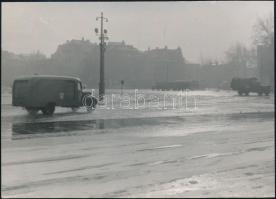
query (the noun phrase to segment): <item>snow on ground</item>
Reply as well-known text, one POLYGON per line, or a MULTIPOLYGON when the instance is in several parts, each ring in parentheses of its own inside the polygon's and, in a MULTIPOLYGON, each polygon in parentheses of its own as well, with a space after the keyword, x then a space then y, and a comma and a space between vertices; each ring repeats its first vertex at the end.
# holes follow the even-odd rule
MULTIPOLYGON (((2 94, 1 129, 2 186, 1 191, 3 197, 262 197, 266 196, 273 197, 275 192, 274 187, 275 168, 274 161, 274 96, 256 96, 240 97, 232 91, 191 91, 188 104, 189 110, 184 106, 173 109, 173 100, 166 99, 166 109, 147 108, 131 109, 123 109, 118 99, 114 100, 114 109, 105 109, 98 107, 93 113, 87 113, 83 107, 74 114, 70 109, 58 108, 53 117, 46 117, 40 114, 35 117, 28 116, 26 112, 20 108, 11 106, 11 94, 2 94), (194 97, 196 101, 196 109, 194 109, 194 97)), ((145 90, 140 91, 145 97, 146 101, 153 102, 155 96, 163 97, 164 93, 174 95, 179 93, 173 91, 165 92, 145 90)), ((128 93, 132 98, 135 90, 127 90, 124 94, 128 93)), ((121 91, 109 90, 108 94, 113 93, 119 95, 121 91)), ((135 101, 131 98, 131 104, 135 106, 135 101)))

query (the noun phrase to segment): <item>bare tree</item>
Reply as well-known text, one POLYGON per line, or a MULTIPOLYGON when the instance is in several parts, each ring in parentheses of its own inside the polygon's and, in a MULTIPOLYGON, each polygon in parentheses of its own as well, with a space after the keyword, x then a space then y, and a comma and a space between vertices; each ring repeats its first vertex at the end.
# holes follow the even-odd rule
POLYGON ((256 22, 253 27, 253 43, 256 45, 262 45, 269 46, 273 44, 274 44, 274 18, 272 14, 272 12, 268 17, 264 18, 258 18, 256 22))
POLYGON ((226 63, 227 63, 231 66, 233 70, 233 74, 238 77, 246 77, 247 75, 247 70, 248 66, 250 66, 255 62, 256 56, 254 51, 250 49, 247 48, 244 44, 237 42, 237 43, 233 45, 227 50, 225 54, 226 58, 226 63))
POLYGON ((226 62, 231 63, 242 63, 244 62, 247 55, 248 51, 244 44, 238 42, 233 45, 229 47, 225 54, 226 54, 226 62))

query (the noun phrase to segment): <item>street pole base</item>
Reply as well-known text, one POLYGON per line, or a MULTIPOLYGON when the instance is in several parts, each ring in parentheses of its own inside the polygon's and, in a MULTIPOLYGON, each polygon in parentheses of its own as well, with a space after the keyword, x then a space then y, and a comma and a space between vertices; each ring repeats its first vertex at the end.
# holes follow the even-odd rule
POLYGON ((104 105, 104 100, 105 102, 104 97, 103 95, 99 95, 99 104, 104 105))

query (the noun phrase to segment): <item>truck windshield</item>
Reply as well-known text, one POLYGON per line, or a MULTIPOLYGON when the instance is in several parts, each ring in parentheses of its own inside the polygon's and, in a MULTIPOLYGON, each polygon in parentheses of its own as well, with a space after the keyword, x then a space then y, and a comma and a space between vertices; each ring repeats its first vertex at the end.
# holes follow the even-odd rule
POLYGON ((82 90, 82 86, 80 82, 78 82, 78 90, 81 91, 82 90))

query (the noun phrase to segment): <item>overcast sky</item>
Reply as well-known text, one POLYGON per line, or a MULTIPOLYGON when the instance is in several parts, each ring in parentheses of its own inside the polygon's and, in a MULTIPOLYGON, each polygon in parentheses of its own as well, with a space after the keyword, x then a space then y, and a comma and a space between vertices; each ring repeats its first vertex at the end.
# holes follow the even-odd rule
POLYGON ((258 17, 265 17, 273 13, 274 1, 258 1, 246 2, 242 1, 224 2, 201 2, 197 1, 195 2, 57 2, 39 2, 35 3, 21 2, 10 2, 2 3, 2 49, 18 53, 29 53, 39 50, 48 56, 55 52, 59 44, 63 43, 67 40, 84 38, 94 42, 99 42, 94 32, 94 28, 99 26, 99 21, 95 20, 102 10, 109 21, 105 25, 109 33, 110 41, 120 41, 124 40, 127 44, 130 44, 141 50, 145 50, 149 47, 151 48, 168 46, 168 48, 175 48, 180 45, 184 57, 190 61, 195 62, 199 62, 200 58, 200 52, 204 58, 221 59, 225 51, 229 46, 237 41, 242 42, 248 46, 252 40, 252 26, 258 17))

